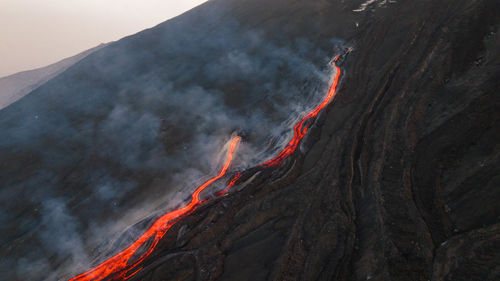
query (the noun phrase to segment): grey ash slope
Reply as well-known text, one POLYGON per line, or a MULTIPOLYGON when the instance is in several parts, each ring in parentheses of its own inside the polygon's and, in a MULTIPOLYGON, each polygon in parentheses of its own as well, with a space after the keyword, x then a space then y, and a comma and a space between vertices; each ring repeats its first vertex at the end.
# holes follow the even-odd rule
POLYGON ((373 6, 360 13, 352 13, 362 3, 345 3, 341 1, 232 1, 230 11, 243 21, 262 26, 282 42, 290 42, 296 37, 307 36, 319 47, 330 37, 344 38, 355 48, 343 67, 346 71, 336 102, 330 106, 307 141, 311 149, 304 157, 297 155, 279 170, 258 175, 252 183, 226 197, 215 201, 179 222, 167 236, 134 280, 452 280, 498 280, 500 276, 500 213, 499 150, 500 136, 499 61, 500 39, 498 35, 499 1, 428 1, 398 1, 382 7, 373 6))

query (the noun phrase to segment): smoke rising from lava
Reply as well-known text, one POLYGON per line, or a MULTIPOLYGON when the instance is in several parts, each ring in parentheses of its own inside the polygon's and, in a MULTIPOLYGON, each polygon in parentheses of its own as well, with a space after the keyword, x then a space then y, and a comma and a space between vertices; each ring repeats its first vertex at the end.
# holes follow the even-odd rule
POLYGON ((243 131, 247 137, 240 145, 234 164, 235 170, 253 166, 272 156, 285 145, 293 133, 291 129, 301 116, 322 99, 328 87, 330 73, 326 66, 331 54, 316 49, 302 38, 291 45, 284 46, 271 42, 265 34, 228 19, 222 11, 214 10, 212 14, 181 17, 117 42, 94 53, 22 100, 0 112, 0 128, 5 136, 0 139, 0 158, 13 164, 0 171, 3 186, 0 190, 2 257, 0 269, 6 278, 27 280, 52 279, 85 269, 127 244, 143 231, 152 218, 183 203, 203 180, 215 173, 220 162, 222 148, 234 131, 243 131), (10 269, 19 261, 23 262, 14 275, 10 269), (225 23, 221 29, 210 28, 222 19, 225 23), (71 241, 71 245, 60 243, 60 239, 71 241), (43 247, 43 251, 32 251, 43 247))

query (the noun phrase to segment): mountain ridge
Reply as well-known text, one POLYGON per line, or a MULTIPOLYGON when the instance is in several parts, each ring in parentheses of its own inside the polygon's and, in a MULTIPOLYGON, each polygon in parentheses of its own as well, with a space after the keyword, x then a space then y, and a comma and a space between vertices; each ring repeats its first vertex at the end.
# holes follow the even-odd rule
POLYGON ((30 70, 23 71, 0 78, 0 110, 20 99, 44 83, 58 75, 77 62, 93 52, 98 50, 107 44, 100 44, 100 45, 75 55, 46 66, 30 70))

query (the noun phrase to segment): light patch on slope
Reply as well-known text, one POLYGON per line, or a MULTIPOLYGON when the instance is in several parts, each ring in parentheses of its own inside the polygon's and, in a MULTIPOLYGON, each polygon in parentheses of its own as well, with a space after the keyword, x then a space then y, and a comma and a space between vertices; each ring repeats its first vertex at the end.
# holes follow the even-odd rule
POLYGON ((353 12, 360 12, 365 11, 368 7, 377 2, 378 2, 378 6, 381 7, 386 5, 389 3, 396 3, 396 1, 392 0, 381 0, 383 1, 377 0, 367 0, 366 2, 362 3, 358 9, 353 10, 353 12))
POLYGON ((361 12, 365 10, 366 10, 367 7, 377 1, 378 0, 369 0, 364 3, 362 3, 358 9, 353 10, 353 12, 361 12))

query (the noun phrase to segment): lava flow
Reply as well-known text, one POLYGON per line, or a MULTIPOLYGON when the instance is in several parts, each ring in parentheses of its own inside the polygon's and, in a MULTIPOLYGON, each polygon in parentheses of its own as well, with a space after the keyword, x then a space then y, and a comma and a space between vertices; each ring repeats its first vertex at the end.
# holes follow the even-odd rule
POLYGON ((190 203, 183 207, 165 214, 155 221, 153 225, 127 248, 114 256, 108 259, 93 269, 87 272, 70 279, 70 281, 91 281, 101 280, 108 278, 111 280, 126 280, 132 276, 141 269, 140 264, 146 257, 150 255, 160 240, 166 233, 177 221, 193 212, 197 207, 203 203, 199 196, 201 192, 213 183, 225 175, 232 161, 235 150, 241 139, 239 136, 232 139, 226 161, 217 176, 211 178, 198 187, 192 195, 190 203))
POLYGON ((310 127, 313 122, 308 122, 317 116, 322 109, 334 98, 336 91, 341 72, 340 68, 336 64, 340 56, 336 56, 333 61, 333 65, 336 70, 336 74, 332 83, 330 87, 327 95, 320 104, 313 110, 303 117, 294 127, 294 136, 281 152, 275 157, 259 165, 261 167, 268 167, 277 166, 281 164, 287 157, 294 153, 298 146, 300 142, 310 127))
MULTIPOLYGON (((150 255, 160 240, 175 223, 195 211, 197 207, 204 202, 199 197, 200 193, 213 183, 223 177, 227 173, 237 146, 241 139, 240 137, 235 137, 231 142, 230 147, 226 161, 224 165, 217 176, 213 177, 198 187, 192 195, 190 203, 183 207, 165 214, 155 221, 151 227, 128 247, 124 250, 87 272, 79 275, 69 280, 71 281, 123 280, 128 279, 142 269, 140 265, 144 259, 150 255)), ((286 158, 295 152, 300 142, 307 132, 313 122, 311 122, 327 104, 333 100, 341 73, 341 71, 337 64, 340 56, 336 56, 332 63, 336 70, 336 73, 327 95, 318 106, 302 118, 294 127, 294 135, 292 139, 278 155, 271 159, 257 166, 265 168, 280 165, 286 158)), ((230 181, 227 187, 214 195, 220 196, 228 192, 237 182, 241 178, 242 174, 237 172, 230 181)))

